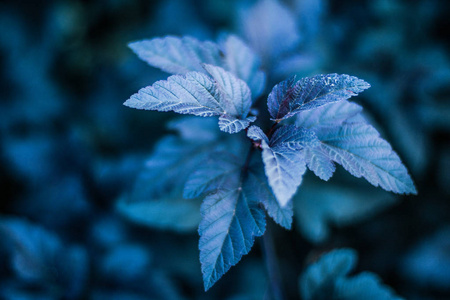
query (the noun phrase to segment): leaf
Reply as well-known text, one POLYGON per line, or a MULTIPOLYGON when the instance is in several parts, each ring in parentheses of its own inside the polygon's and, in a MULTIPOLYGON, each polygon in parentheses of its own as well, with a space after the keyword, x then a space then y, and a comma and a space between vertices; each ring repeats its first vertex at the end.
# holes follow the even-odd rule
POLYGON ((230 267, 238 263, 243 255, 247 254, 250 250, 254 242, 255 237, 263 235, 265 228, 264 212, 258 205, 258 199, 254 199, 249 192, 252 188, 238 185, 233 189, 221 191, 206 197, 201 207, 202 219, 199 227, 200 239, 199 243, 200 255, 205 290, 208 290, 222 275, 228 271, 230 267))
POLYGON ((169 135, 158 142, 153 152, 145 163, 145 167, 139 175, 131 192, 119 199, 116 207, 121 214, 130 220, 151 227, 168 229, 178 231, 185 231, 192 230, 198 225, 200 218, 200 199, 183 199, 183 188, 188 178, 203 162, 207 160, 211 152, 226 150, 238 156, 242 155, 242 145, 241 140, 234 138, 227 134, 222 133, 218 130, 214 120, 192 117, 184 117, 171 122, 168 127, 176 131, 179 135, 169 135))
POLYGON ((209 159, 190 175, 185 185, 183 196, 186 198, 195 198, 210 192, 225 188, 230 176, 236 176, 236 173, 240 173, 243 163, 240 159, 228 152, 212 152, 209 159))
POLYGON ((242 159, 225 152, 211 154, 211 160, 191 175, 185 186, 185 194, 192 197, 207 194, 201 207, 202 219, 199 227, 200 239, 199 246, 203 277, 206 291, 224 274, 228 271, 230 267, 238 263, 242 256, 249 252, 256 236, 261 236, 265 229, 265 223, 264 212, 259 204, 261 194, 254 193, 256 187, 254 182, 248 179, 242 168, 244 163, 242 159))
POLYGON ((355 267, 357 259, 357 253, 352 249, 340 249, 334 250, 324 255, 315 263, 309 266, 302 275, 299 280, 300 292, 302 299, 308 300, 325 299, 337 299, 346 300, 369 299, 386 300, 393 299, 402 299, 396 296, 390 288, 382 284, 379 278, 374 274, 367 271, 351 277, 346 277, 355 267))
POLYGON ((214 78, 219 99, 222 109, 221 114, 231 117, 244 118, 248 115, 252 102, 250 89, 244 81, 236 77, 231 73, 226 71, 222 68, 211 65, 204 65, 205 70, 214 78))
POLYGON ((261 146, 263 150, 262 155, 265 168, 265 172, 271 187, 281 207, 285 206, 293 196, 301 182, 303 174, 306 170, 304 155, 302 151, 305 146, 310 147, 319 142, 312 131, 305 129, 301 129, 293 125, 288 125, 277 129, 267 144, 267 137, 262 136, 262 131, 254 126, 250 127, 248 131, 249 137, 257 140, 261 140, 261 146))
POLYGON ((322 144, 323 149, 332 160, 340 164, 355 177, 363 177, 375 186, 379 186, 386 190, 401 194, 415 194, 417 193, 413 182, 397 154, 393 151, 389 143, 379 137, 379 133, 372 126, 361 123, 354 123, 352 124, 345 124, 340 127, 330 127, 326 130, 321 130, 316 133, 322 144))
POLYGON ((349 123, 366 122, 361 115, 362 107, 357 104, 350 102, 346 100, 342 100, 319 107, 315 109, 308 110, 304 110, 298 113, 295 124, 299 127, 303 127, 316 130, 322 127, 333 126, 338 126, 344 123, 349 123))
POLYGON ((0 235, 5 245, 8 245, 10 254, 12 267, 18 278, 25 283, 32 284, 44 285, 49 288, 60 290, 60 295, 56 298, 69 298, 73 299, 78 298, 81 294, 87 281, 88 272, 88 257, 86 251, 82 248, 74 246, 67 246, 62 243, 58 236, 40 227, 19 218, 4 218, 0 220, 0 235))
POLYGON ((304 151, 305 159, 307 167, 317 176, 321 179, 327 181, 331 178, 335 170, 335 165, 329 157, 326 151, 320 145, 315 147, 307 148, 304 151))
POLYGON ((246 82, 250 88, 254 98, 258 97, 263 91, 265 84, 265 73, 260 70, 261 62, 259 58, 244 42, 234 35, 229 35, 223 44, 223 48, 225 53, 225 59, 228 70, 238 77, 246 82))
POLYGON ((306 181, 302 187, 293 198, 293 204, 297 228, 308 241, 315 243, 320 243, 326 241, 329 236, 333 227, 342 228, 340 227, 356 224, 373 216, 396 203, 396 197, 382 190, 375 188, 364 182, 358 184, 357 179, 349 178, 354 179, 349 182, 340 182, 336 184, 329 183, 325 184, 320 182, 316 183, 306 181))
POLYGON ((333 161, 339 163, 354 176, 366 178, 371 184, 396 193, 417 193, 412 180, 397 154, 392 149, 388 142, 380 138, 376 129, 369 125, 361 114, 362 109, 359 105, 345 101, 333 103, 312 110, 300 112, 297 116, 296 125, 308 128, 314 131, 321 142, 320 147, 312 148, 305 151, 308 166, 318 176, 322 179, 327 180, 332 176, 334 170, 333 161))
POLYGON ((245 82, 235 77, 235 76, 221 68, 210 65, 204 65, 204 67, 211 75, 213 79, 208 76, 198 72, 190 72, 183 76, 179 75, 173 75, 166 80, 162 80, 140 90, 124 103, 128 107, 147 110, 168 111, 172 111, 182 114, 190 114, 203 117, 218 116, 228 119, 229 122, 235 122, 235 126, 227 125, 222 125, 221 129, 230 133, 234 133, 241 129, 255 118, 247 118, 251 104, 251 94, 249 89, 245 82), (241 122, 234 120, 242 120, 241 122))
POLYGON ((254 161, 250 165, 248 169, 248 178, 247 176, 248 184, 253 188, 249 191, 254 194, 254 198, 259 200, 262 203, 268 214, 277 224, 287 229, 291 229, 293 218, 293 202, 289 201, 285 206, 281 206, 277 199, 273 193, 271 188, 268 183, 267 178, 264 172, 264 166, 261 157, 255 157, 254 161))
POLYGON ((274 87, 268 97, 268 106, 271 117, 278 122, 282 120, 290 117, 302 111, 320 107, 329 103, 345 100, 370 87, 368 83, 355 77, 347 75, 330 74, 326 75, 318 75, 301 79, 297 81, 295 76, 278 84, 274 87))
POLYGON ((202 73, 206 73, 202 65, 207 64, 220 67, 232 73, 239 78, 245 81, 249 85, 254 97, 258 96, 262 93, 265 83, 265 76, 264 72, 260 70, 261 64, 259 57, 242 41, 237 37, 233 35, 229 35, 225 40, 221 47, 215 43, 207 41, 203 42, 191 37, 181 37, 169 36, 162 38, 157 38, 130 43, 129 46, 138 56, 142 60, 146 62, 150 65, 172 74, 183 75, 193 71, 202 73))
POLYGON ((228 133, 233 134, 245 129, 249 127, 250 123, 255 121, 256 117, 252 116, 247 118, 243 120, 233 118, 226 115, 224 115, 219 118, 219 126, 220 130, 228 133))
POLYGON ((168 36, 163 38, 156 38, 149 40, 144 40, 130 43, 129 46, 138 56, 142 60, 146 62, 151 66, 159 68, 164 71, 173 74, 185 74, 192 71, 203 72, 202 64, 208 64, 222 66, 222 54, 219 48, 215 43, 209 42, 201 42, 194 38, 190 37, 184 37, 180 38, 173 36, 168 36))
POLYGON ((243 34, 250 45, 262 58, 264 65, 270 67, 276 63, 279 59, 284 54, 294 49, 300 41, 300 36, 295 17, 292 12, 278 1, 270 0, 259 1, 246 13, 242 15, 241 21, 243 34))
POLYGON ((116 204, 116 208, 122 216, 135 223, 158 229, 175 231, 180 232, 192 232, 197 228, 200 222, 200 209, 201 201, 198 199, 187 200, 183 198, 181 192, 177 192, 159 199, 148 199, 148 201, 133 202, 125 197, 121 198, 116 204))

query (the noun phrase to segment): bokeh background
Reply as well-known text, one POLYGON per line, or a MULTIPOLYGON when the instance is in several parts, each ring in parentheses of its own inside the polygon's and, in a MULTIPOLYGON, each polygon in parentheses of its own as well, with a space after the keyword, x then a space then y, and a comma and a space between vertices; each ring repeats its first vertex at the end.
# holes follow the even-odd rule
POLYGON ((303 0, 270 1, 234 0, 96 0, 92 1, 60 0, 9 0, 0 2, 0 275, 0 299, 261 299, 266 296, 267 276, 259 243, 209 291, 204 293, 198 256, 198 236, 195 226, 199 213, 196 208, 156 207, 143 222, 141 212, 121 211, 116 202, 130 192, 158 140, 171 131, 165 126, 176 114, 133 110, 121 105, 136 90, 168 76, 139 60, 126 45, 131 41, 167 35, 189 35, 202 40, 215 40, 224 33, 236 33, 263 57, 265 69, 270 70, 269 87, 291 75, 307 76, 322 73, 345 73, 365 79, 373 86, 354 100, 364 106, 367 116, 398 153, 410 171, 419 192, 418 196, 393 196, 339 172, 330 183, 319 182, 308 175, 295 202, 296 212, 293 230, 287 231, 275 226, 271 227, 286 299, 299 299, 298 278, 312 256, 337 247, 353 247, 361 255, 357 269, 375 272, 400 295, 408 299, 450 299, 450 2, 443 0, 377 0, 347 1, 303 0), (285 48, 280 50, 275 37, 284 42, 285 48))

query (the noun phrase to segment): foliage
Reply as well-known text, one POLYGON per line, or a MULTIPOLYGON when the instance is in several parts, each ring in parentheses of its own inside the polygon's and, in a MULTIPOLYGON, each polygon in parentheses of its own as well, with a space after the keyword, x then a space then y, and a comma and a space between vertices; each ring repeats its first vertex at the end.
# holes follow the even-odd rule
POLYGON ((450 299, 449 235, 450 100, 450 45, 448 41, 449 2, 436 0, 425 1, 227 0, 93 0, 17 1, 7 0, 0 3, 0 127, 0 299, 300 299, 299 283, 316 266, 327 260, 331 269, 339 268, 325 253, 344 247, 344 258, 360 256, 357 270, 335 277, 334 285, 356 293, 363 291, 394 291, 406 299, 450 299), (168 113, 124 108, 121 104, 133 94, 136 106, 150 100, 148 107, 162 109, 168 113), (223 209, 216 215, 209 205, 216 200, 223 209), (211 116, 180 115, 176 112, 194 112, 211 116), (201 230, 202 249, 199 257, 199 225, 201 230), (223 246, 208 254, 206 247, 223 246), (170 101, 170 106, 159 105, 159 100, 170 101), (189 83, 187 92, 177 83, 189 83), (175 88, 175 96, 163 90, 175 88), (228 209, 237 211, 235 215, 225 213, 228 209))
MULTIPOLYGON (((187 172, 193 172, 187 181, 177 173, 171 189, 176 190, 185 185, 183 195, 188 198, 204 197, 201 212, 199 249, 205 290, 207 290, 246 254, 250 251, 255 238, 264 234, 265 226, 264 212, 259 204, 267 203, 274 195, 280 211, 286 209, 301 182, 307 166, 323 179, 328 180, 335 169, 333 162, 340 164, 355 177, 364 177, 372 184, 397 193, 417 193, 404 165, 391 147, 361 115, 359 106, 346 100, 370 87, 368 83, 353 76, 333 74, 312 76, 298 80, 294 77, 275 85, 267 99, 268 111, 275 122, 266 135, 260 127, 249 124, 256 120, 256 116, 247 117, 254 102, 249 85, 236 76, 242 75, 233 64, 229 71, 209 63, 223 64, 233 60, 228 57, 239 55, 234 51, 226 51, 219 55, 220 46, 211 42, 201 42, 193 38, 169 37, 131 43, 130 47, 146 62, 167 72, 185 74, 171 76, 139 91, 123 104, 129 107, 148 110, 167 111, 204 117, 219 116, 219 130, 232 134, 245 130, 252 144, 245 161, 240 158, 244 155, 235 156, 226 149, 218 153, 204 145, 201 136, 191 135, 188 142, 203 150, 199 156, 208 155, 215 161, 202 164, 197 156, 182 148, 181 142, 162 142, 151 160, 158 166, 149 166, 160 180, 160 172, 165 171, 170 176, 170 168, 176 164, 176 168, 186 168, 187 172), (249 177, 254 149, 262 149, 262 158, 266 177, 260 171, 249 177), (259 183, 266 181, 271 186, 256 194, 259 183), (296 124, 284 125, 279 122, 297 116, 296 124), (173 152, 187 161, 174 160, 173 152)), ((239 68, 252 70, 259 75, 263 71, 255 70, 254 59, 246 60, 240 59, 239 68)), ((244 49, 250 49, 233 36, 226 39, 238 44, 244 49)), ((162 197, 180 197, 176 194, 172 196, 167 191, 162 197)), ((279 223, 283 223, 274 213, 269 212, 279 223)), ((262 75, 256 86, 263 86, 262 75)), ((237 138, 232 142, 241 143, 243 138, 237 138)), ((161 188, 164 183, 151 182, 161 188)), ((286 214, 293 215, 291 205, 286 214)), ((146 191, 146 197, 151 197, 151 192, 146 191)), ((249 54, 252 59, 257 54, 249 54)))

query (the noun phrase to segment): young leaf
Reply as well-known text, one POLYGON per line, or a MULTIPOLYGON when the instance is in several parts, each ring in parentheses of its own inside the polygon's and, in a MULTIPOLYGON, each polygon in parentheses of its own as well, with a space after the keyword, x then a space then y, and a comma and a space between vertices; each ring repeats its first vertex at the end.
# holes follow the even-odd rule
POLYGON ((261 64, 259 57, 241 40, 236 35, 229 35, 223 44, 225 55, 225 59, 228 70, 247 83, 251 90, 251 92, 254 98, 258 97, 263 91, 265 84, 265 76, 264 72, 260 70, 261 64))
POLYGON ((345 124, 339 127, 330 127, 326 130, 321 130, 317 132, 318 137, 322 143, 322 147, 329 157, 334 161, 340 164, 355 177, 363 177, 375 186, 379 186, 386 190, 401 194, 417 193, 413 182, 397 154, 393 151, 389 143, 379 137, 379 133, 372 126, 361 123, 355 123, 351 124, 345 124))
POLYGON ((264 172, 264 166, 260 156, 255 156, 254 161, 250 165, 248 169, 248 175, 247 180, 252 188, 249 192, 254 193, 253 197, 261 202, 269 215, 277 224, 287 229, 291 229, 293 218, 293 202, 289 201, 285 206, 281 206, 277 199, 273 193, 271 188, 268 183, 267 178, 264 172))
POLYGON ((234 133, 246 127, 254 118, 247 118, 251 104, 251 93, 246 83, 220 67, 209 65, 204 65, 204 67, 211 75, 213 79, 208 76, 198 72, 189 72, 184 76, 178 75, 174 75, 165 80, 158 81, 152 85, 142 89, 137 93, 132 96, 123 104, 132 108, 162 111, 172 111, 182 114, 190 114, 203 117, 216 116, 221 116, 229 121, 227 125, 222 123, 221 129, 226 132, 230 133, 234 133))
POLYGON ((200 255, 205 290, 208 290, 222 275, 228 271, 230 267, 238 263, 243 255, 247 254, 250 250, 254 242, 255 237, 263 235, 265 228, 265 223, 264 212, 259 206, 259 199, 253 198, 251 191, 253 187, 244 185, 237 179, 238 184, 232 189, 219 191, 206 197, 201 208, 202 220, 199 227, 200 239, 199 243, 200 255))
POLYGON ((254 126, 250 127, 248 131, 248 136, 253 139, 257 140, 261 140, 261 146, 263 150, 262 155, 266 174, 270 185, 282 208, 287 204, 294 194, 297 188, 301 183, 303 173, 306 171, 305 159, 302 150, 306 147, 312 147, 318 143, 317 138, 312 131, 305 129, 301 129, 293 125, 288 125, 277 129, 267 144, 267 137, 264 138, 262 130, 254 126))
POLYGON ((163 38, 156 38, 149 40, 144 40, 130 43, 129 46, 138 56, 142 60, 146 62, 151 66, 159 68, 164 71, 173 74, 185 74, 192 71, 204 72, 202 65, 204 63, 213 65, 222 66, 222 54, 219 48, 215 43, 209 42, 201 42, 194 38, 190 37, 184 37, 180 38, 172 36, 168 36, 163 38))
POLYGON ((268 97, 268 106, 271 117, 278 122, 282 120, 290 117, 302 111, 320 107, 326 104, 350 98, 370 87, 368 83, 355 77, 347 75, 330 74, 326 75, 318 75, 297 80, 293 77, 278 84, 274 87, 268 97))
POLYGON ((402 299, 396 296, 390 288, 382 284, 379 278, 374 273, 364 272, 351 277, 346 277, 355 267, 357 259, 357 253, 352 249, 338 249, 330 252, 324 255, 315 263, 309 266, 299 279, 300 293, 303 299, 308 300, 331 299, 351 300, 364 299, 395 300, 402 299))

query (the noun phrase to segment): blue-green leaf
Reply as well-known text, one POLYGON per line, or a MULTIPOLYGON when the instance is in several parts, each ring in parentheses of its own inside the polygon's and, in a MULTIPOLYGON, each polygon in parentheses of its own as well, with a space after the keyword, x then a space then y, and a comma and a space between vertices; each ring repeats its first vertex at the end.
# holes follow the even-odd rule
POLYGON ((357 260, 357 253, 352 249, 345 249, 340 249, 334 250, 324 255, 315 263, 308 267, 299 279, 300 293, 303 299, 308 300, 319 300, 323 299, 338 300, 357 300, 362 299, 385 300, 397 300, 401 298, 395 295, 393 291, 382 283, 378 276, 372 273, 366 272, 350 277, 347 276, 355 267, 357 260))
POLYGON ((409 175, 407 170, 396 153, 392 149, 388 142, 382 139, 376 129, 369 125, 361 123, 355 123, 351 124, 345 124, 341 126, 331 127, 316 132, 324 150, 331 159, 341 165, 355 177, 363 177, 375 186, 379 186, 386 190, 401 194, 415 194, 417 193, 413 182, 409 175))
POLYGON ((265 172, 271 187, 282 208, 288 203, 296 191, 297 187, 301 184, 302 176, 306 169, 305 158, 302 150, 306 147, 314 147, 318 142, 317 138, 312 131, 299 128, 294 125, 288 125, 280 128, 275 131, 268 144, 261 130, 253 126, 249 128, 248 133, 250 138, 261 141, 262 155, 265 168, 265 172))
POLYGON ((219 67, 208 65, 204 65, 205 69, 213 78, 198 72, 190 72, 185 75, 174 75, 165 80, 158 81, 151 86, 145 87, 131 97, 123 104, 130 107, 139 109, 163 111, 172 111, 182 114, 190 114, 203 117, 220 116, 227 121, 226 125, 222 119, 220 128, 229 133, 235 133, 245 128, 250 122, 256 119, 252 117, 247 118, 252 103, 250 90, 244 81, 237 78, 232 74, 219 67))
POLYGON ((144 40, 131 43, 128 46, 137 54, 139 58, 151 65, 171 74, 185 74, 192 71, 204 72, 202 65, 203 63, 221 66, 223 61, 219 47, 214 43, 207 41, 203 42, 191 37, 182 37, 168 36, 163 38, 156 38, 149 40, 144 40))
POLYGON ((240 182, 240 180, 236 180, 237 185, 232 189, 219 191, 206 197, 201 208, 202 220, 199 227, 200 239, 199 243, 200 255, 205 290, 208 290, 222 275, 228 271, 230 267, 238 263, 243 255, 247 254, 250 250, 254 242, 255 237, 260 236, 265 232, 265 223, 264 212, 259 206, 259 201, 252 196, 251 187, 247 187, 240 182))
POLYGON ((327 75, 318 75, 297 80, 293 77, 280 83, 274 87, 268 97, 268 106, 271 117, 278 122, 282 120, 290 117, 302 111, 320 107, 326 104, 339 101, 344 100, 356 95, 361 92, 370 87, 368 83, 355 77, 347 75, 329 74, 327 75))
POLYGON ((260 70, 261 62, 259 58, 244 42, 234 35, 229 35, 223 44, 225 55, 225 60, 227 65, 227 69, 238 77, 246 82, 250 88, 254 99, 258 97, 263 91, 265 84, 265 73, 260 70))

